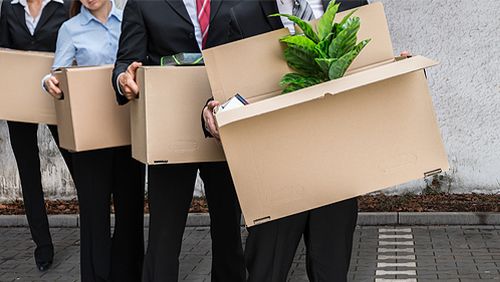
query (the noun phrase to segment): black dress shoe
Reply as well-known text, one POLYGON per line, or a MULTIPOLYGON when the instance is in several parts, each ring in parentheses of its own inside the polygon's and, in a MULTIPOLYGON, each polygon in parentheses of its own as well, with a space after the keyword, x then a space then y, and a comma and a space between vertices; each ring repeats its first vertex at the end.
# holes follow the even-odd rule
POLYGON ((44 272, 48 270, 52 265, 52 262, 43 262, 39 263, 37 262, 36 264, 39 271, 44 272))
POLYGON ((54 254, 53 245, 51 244, 39 247, 37 246, 34 253, 35 261, 38 270, 42 272, 44 272, 48 270, 51 266, 53 261, 54 254))

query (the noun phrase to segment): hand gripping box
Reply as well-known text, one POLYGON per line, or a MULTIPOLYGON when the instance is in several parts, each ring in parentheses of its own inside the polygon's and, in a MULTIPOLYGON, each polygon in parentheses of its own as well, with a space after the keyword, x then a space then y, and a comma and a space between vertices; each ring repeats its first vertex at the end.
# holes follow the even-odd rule
POLYGON ((132 156, 136 159, 148 165, 162 164, 191 163, 224 161, 225 157, 220 143, 213 138, 204 138, 201 122, 201 112, 206 102, 212 95, 206 72, 203 66, 151 66, 138 68, 137 79, 140 89, 139 97, 131 103, 132 156))
POLYGON ((62 100, 51 99, 56 103, 58 129, 60 146, 71 151, 77 152, 123 146, 131 144, 130 127, 130 111, 128 105, 122 106, 117 104, 111 80, 113 65, 90 67, 73 67, 63 68, 55 73, 60 83, 60 87, 64 96, 62 100))
MULTIPOLYGON (((419 56, 395 61, 383 5, 376 3, 358 9, 354 15, 361 18, 361 28, 358 35, 359 39, 371 38, 372 40, 353 63, 345 77, 283 95, 278 84, 282 75, 291 71, 282 56, 283 48, 278 40, 289 32, 285 29, 264 34, 203 51, 204 57, 213 94, 216 100, 224 101, 238 93, 251 102, 246 106, 216 114, 223 146, 246 222, 250 226, 298 213, 431 175, 448 169, 447 157, 440 135, 425 75, 424 68, 436 65, 435 61, 419 56)), ((345 13, 337 15, 336 20, 342 19, 345 13)))
POLYGON ((50 70, 54 58, 52 53, 28 51, 20 51, 5 49, 0 49, 0 84, 2 88, 0 91, 0 119, 22 122, 35 123, 56 124, 56 115, 53 98, 42 90, 41 80, 50 70))

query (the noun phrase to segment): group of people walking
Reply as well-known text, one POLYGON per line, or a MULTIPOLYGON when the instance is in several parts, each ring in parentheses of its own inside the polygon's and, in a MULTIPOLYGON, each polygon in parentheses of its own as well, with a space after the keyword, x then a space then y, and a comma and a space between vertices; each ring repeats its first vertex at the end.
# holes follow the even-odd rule
MULTIPOLYGON (((179 280, 179 258, 184 230, 198 169, 204 184, 211 219, 212 257, 211 281, 228 282, 277 282, 286 281, 299 240, 304 237, 307 250, 307 273, 310 281, 346 281, 350 260, 353 234, 357 217, 357 199, 352 199, 248 228, 249 234, 244 252, 240 234, 240 210, 227 162, 155 165, 148 168, 148 191, 150 214, 148 246, 145 253, 143 233, 144 165, 131 158, 131 146, 72 153, 60 149, 76 186, 80 208, 81 264, 81 278, 82 282, 93 281, 169 282, 179 280), (112 200, 116 221, 113 233, 110 226, 110 204, 112 200)), ((307 20, 321 17, 330 1, 326 0, 128 0, 123 12, 111 0, 3 0, 0 18, 0 47, 22 50, 55 52, 54 69, 74 65, 83 66, 115 64, 112 81, 118 103, 123 105, 140 95, 135 78, 137 69, 142 65, 159 65, 161 57, 183 52, 198 53, 204 49, 285 27, 293 31, 293 24, 285 18, 269 18, 268 14, 293 13, 307 20)), ((13 150, 18 166, 26 212, 33 240, 36 245, 34 256, 37 268, 42 271, 49 269, 53 261, 54 251, 44 204, 37 144, 37 124, 8 121, 8 126, 13 150)), ((202 112, 200 130, 204 130, 206 136, 218 138, 218 132, 213 120, 212 109, 219 101, 208 101, 202 112)), ((43 78, 43 88, 57 100, 63 96, 55 77, 50 74, 43 78)), ((345 10, 366 4, 365 0, 341 0, 340 10, 345 10)), ((57 144, 57 127, 49 126, 57 144)))

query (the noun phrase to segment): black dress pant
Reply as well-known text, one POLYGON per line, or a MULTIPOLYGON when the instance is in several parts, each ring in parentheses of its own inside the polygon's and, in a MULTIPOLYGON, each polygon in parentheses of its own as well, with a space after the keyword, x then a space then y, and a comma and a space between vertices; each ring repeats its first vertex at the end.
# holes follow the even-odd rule
POLYGON ((144 165, 131 158, 131 146, 74 153, 73 158, 75 184, 77 191, 80 209, 80 256, 81 282, 111 281, 116 282, 136 282, 141 280, 142 267, 144 252, 143 217, 144 193, 144 165), (110 208, 111 200, 113 201, 115 214, 115 226, 113 234, 111 234, 110 221, 110 208))
POLYGON ((179 257, 181 249, 182 239, 188 213, 192 199, 197 170, 200 169, 200 175, 203 180, 210 213, 212 246, 212 261, 211 282, 240 282, 245 281, 245 272, 243 252, 240 231, 240 218, 241 214, 234 187, 227 163, 223 162, 196 164, 180 164, 149 166, 149 172, 148 190, 150 211, 149 242, 145 259, 143 278, 143 282, 178 282, 179 270, 179 257))
MULTIPOLYGON (((18 168, 22 190, 25 211, 29 225, 32 238, 36 245, 35 254, 36 263, 51 262, 54 254, 52 241, 49 229, 47 214, 45 207, 41 177, 39 151, 38 145, 37 134, 38 124, 7 121, 11 144, 18 168)), ((70 153, 62 148, 59 148, 67 166, 71 170, 71 166, 70 153)), ((57 145, 58 141, 57 127, 50 125, 49 128, 57 145)))
POLYGON ((248 282, 285 282, 301 237, 303 236, 306 247, 306 268, 309 281, 314 282, 346 282, 351 256, 353 235, 357 220, 357 199, 354 198, 337 203, 252 227, 248 229, 249 234, 246 242, 245 257, 249 275, 248 282))

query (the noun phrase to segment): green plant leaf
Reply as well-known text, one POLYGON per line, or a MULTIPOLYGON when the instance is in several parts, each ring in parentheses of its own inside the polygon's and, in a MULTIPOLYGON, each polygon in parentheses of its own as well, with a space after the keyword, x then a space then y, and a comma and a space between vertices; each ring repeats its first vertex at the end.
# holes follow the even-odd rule
POLYGON ((296 73, 288 73, 283 76, 280 82, 280 86, 282 87, 283 91, 282 93, 288 93, 314 85, 318 84, 325 81, 312 76, 308 76, 296 73))
POLYGON ((330 58, 316 58, 315 60, 325 75, 328 76, 330 65, 338 59, 330 58))
POLYGON ((343 55, 347 53, 355 47, 357 39, 357 33, 360 27, 360 21, 359 17, 355 17, 347 20, 342 31, 341 31, 337 35, 332 41, 329 47, 329 56, 332 58, 339 58, 343 56, 343 55))
POLYGON ((362 41, 358 44, 349 52, 343 55, 342 57, 335 61, 331 63, 329 71, 329 79, 331 80, 339 78, 343 76, 356 57, 357 57, 363 48, 369 43, 371 39, 367 39, 362 41))
POLYGON ((335 33, 337 34, 345 28, 345 24, 358 9, 355 9, 345 16, 339 23, 335 24, 335 33))
POLYGON ((331 32, 333 27, 333 22, 336 14, 340 5, 340 3, 335 4, 335 1, 331 1, 328 6, 327 9, 324 14, 319 20, 317 26, 317 33, 320 40, 322 40, 328 36, 331 32))
POLYGON ((321 74, 321 71, 318 65, 314 63, 314 59, 316 58, 316 54, 304 49, 302 49, 293 45, 289 45, 284 52, 284 56, 289 66, 296 71, 301 74, 314 75, 321 74))
POLYGON ((329 54, 329 47, 331 43, 333 36, 333 35, 331 32, 327 37, 321 40, 315 47, 316 50, 322 58, 328 58, 329 54))
POLYGON ((319 56, 319 52, 315 49, 316 45, 312 40, 307 37, 303 35, 289 35, 280 39, 280 42, 285 43, 289 46, 292 46, 306 50, 311 53, 311 56, 319 56))
POLYGON ((269 15, 269 17, 275 17, 280 16, 288 18, 291 21, 298 25, 305 35, 315 43, 317 43, 320 41, 317 34, 314 31, 311 25, 307 22, 295 16, 286 14, 271 14, 273 15, 269 15))

